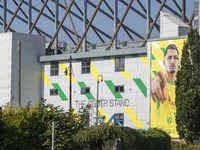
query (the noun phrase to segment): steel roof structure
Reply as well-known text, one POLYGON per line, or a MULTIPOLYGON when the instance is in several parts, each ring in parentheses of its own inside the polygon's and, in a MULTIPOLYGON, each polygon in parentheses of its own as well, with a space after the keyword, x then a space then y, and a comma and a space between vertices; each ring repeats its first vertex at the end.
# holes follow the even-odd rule
MULTIPOLYGON (((83 52, 87 51, 87 44, 108 43, 106 50, 109 50, 112 46, 117 50, 117 42, 122 41, 126 41, 143 40, 143 44, 140 46, 145 46, 147 39, 154 36, 160 32, 159 17, 160 11, 165 11, 169 12, 180 19, 186 24, 191 25, 194 17, 194 7, 188 8, 186 0, 179 1, 173 0, 99 0, 28 0, 0 0, 0 25, 2 29, 0 32, 15 32, 31 34, 37 34, 46 36, 49 41, 48 49, 50 49, 53 44, 57 45, 58 41, 67 41, 68 44, 75 48, 74 52, 83 51, 83 52), (186 10, 190 10, 191 14, 186 14, 186 10)), ((57 47, 54 52, 57 53, 57 47)), ((189 3, 193 3, 191 0, 189 3)))

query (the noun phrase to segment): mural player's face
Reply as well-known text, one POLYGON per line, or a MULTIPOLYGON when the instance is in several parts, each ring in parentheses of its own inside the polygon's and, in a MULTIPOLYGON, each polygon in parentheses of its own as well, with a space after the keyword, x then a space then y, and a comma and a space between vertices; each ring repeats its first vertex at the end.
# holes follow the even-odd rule
POLYGON ((163 63, 165 67, 166 71, 166 73, 175 74, 178 68, 179 62, 179 57, 177 51, 173 49, 168 49, 167 52, 167 54, 164 59, 163 63))

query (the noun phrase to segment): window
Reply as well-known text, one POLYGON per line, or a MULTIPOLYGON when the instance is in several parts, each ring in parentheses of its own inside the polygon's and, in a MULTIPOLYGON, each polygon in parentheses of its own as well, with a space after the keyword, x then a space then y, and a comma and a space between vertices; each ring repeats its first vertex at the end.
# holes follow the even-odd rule
POLYGON ((90 60, 82 60, 82 74, 90 73, 90 60))
POLYGON ((125 58, 123 57, 116 57, 115 60, 115 71, 117 72, 126 70, 125 69, 125 58))
POLYGON ((199 24, 199 20, 194 20, 194 26, 198 26, 199 24))
POLYGON ((82 87, 81 90, 81 94, 89 94, 90 92, 90 87, 82 87))
POLYGON ((115 86, 115 93, 123 93, 124 91, 124 85, 119 85, 115 86))
MULTIPOLYGON (((119 122, 120 123, 123 125, 124 121, 124 114, 122 113, 117 113, 113 115, 115 116, 115 117, 119 122)), ((119 124, 115 121, 115 123, 113 124, 117 125, 119 124)))
POLYGON ((194 4, 194 8, 197 9, 199 8, 199 2, 197 0, 194 4))
POLYGON ((53 96, 58 95, 58 89, 50 89, 50 96, 53 96))
POLYGON ((50 67, 50 76, 57 76, 59 71, 59 63, 57 62, 51 62, 50 67))
POLYGON ((199 10, 195 10, 195 12, 194 17, 198 16, 199 12, 199 10))

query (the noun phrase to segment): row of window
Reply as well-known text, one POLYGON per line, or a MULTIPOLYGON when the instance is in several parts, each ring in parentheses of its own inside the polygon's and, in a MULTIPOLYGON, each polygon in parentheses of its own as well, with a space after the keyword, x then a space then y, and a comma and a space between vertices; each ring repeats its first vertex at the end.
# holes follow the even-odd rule
MULTIPOLYGON (((117 85, 119 86, 115 86, 114 92, 117 93, 123 93, 124 91, 124 85, 117 85)), ((81 94, 89 94, 90 92, 90 87, 82 87, 81 90, 81 94)), ((58 89, 50 89, 50 96, 53 96, 58 95, 58 89)))
MULTIPOLYGON (((116 57, 115 60, 115 70, 116 72, 120 72, 125 70, 125 58, 123 57, 116 57)), ((90 63, 91 63, 90 59, 84 59, 86 60, 82 60, 81 69, 81 73, 84 74, 90 73, 90 63)), ((53 61, 55 62, 51 62, 50 67, 50 76, 57 76, 59 71, 59 62, 53 61)))

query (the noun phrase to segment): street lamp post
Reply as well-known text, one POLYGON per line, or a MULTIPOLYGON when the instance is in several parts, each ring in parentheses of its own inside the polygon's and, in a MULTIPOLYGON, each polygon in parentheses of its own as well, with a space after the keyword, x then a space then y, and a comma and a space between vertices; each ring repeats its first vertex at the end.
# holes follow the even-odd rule
POLYGON ((96 125, 98 125, 98 100, 99 86, 99 77, 101 77, 101 83, 103 81, 103 77, 100 75, 98 75, 97 80, 97 95, 96 108, 96 125))
MULTIPOLYGON (((69 68, 69 79, 70 77, 69 86, 69 110, 71 113, 72 107, 72 56, 70 56, 69 63, 70 64, 69 68)), ((64 71, 65 75, 68 75, 68 70, 66 67, 65 69, 65 73, 64 71)))

